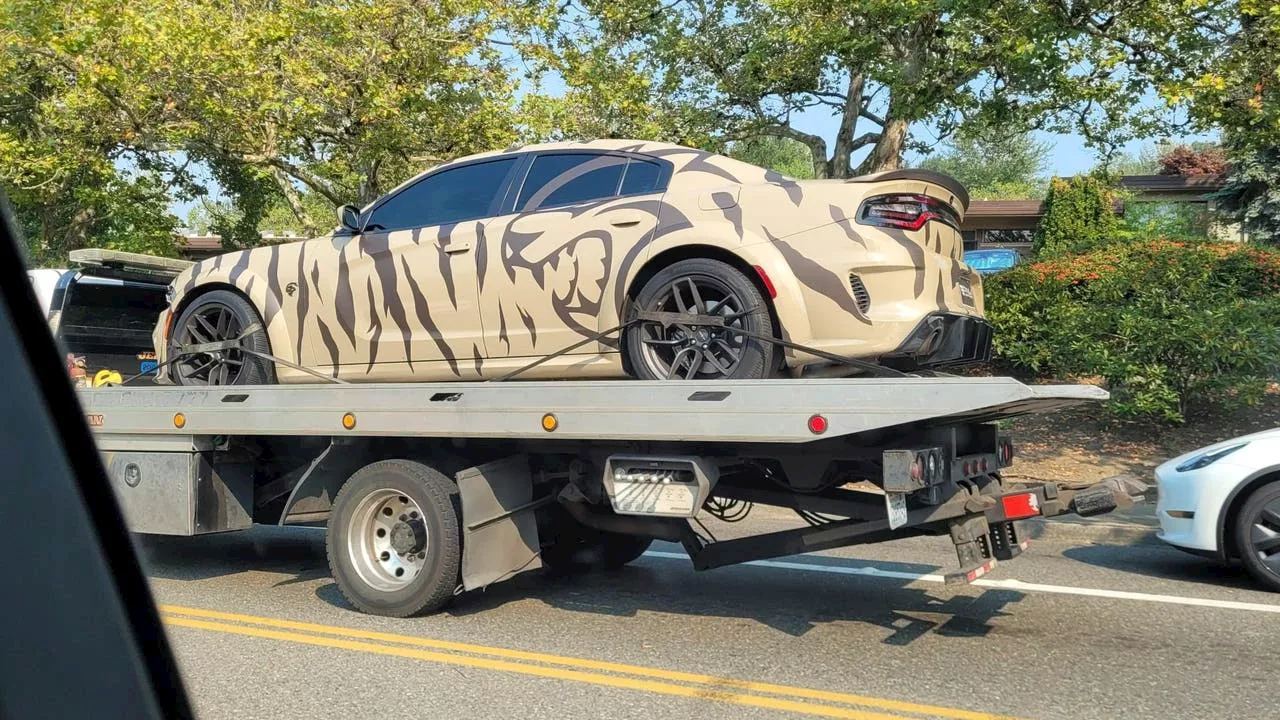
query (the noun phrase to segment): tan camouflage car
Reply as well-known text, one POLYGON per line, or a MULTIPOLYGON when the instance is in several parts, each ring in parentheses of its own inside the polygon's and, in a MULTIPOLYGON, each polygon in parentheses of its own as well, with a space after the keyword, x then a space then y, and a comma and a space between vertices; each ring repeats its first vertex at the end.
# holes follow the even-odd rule
POLYGON ((618 338, 591 341, 522 374, 521 378, 747 378, 847 374, 855 370, 822 357, 744 336, 743 331, 904 370, 939 367, 986 359, 990 343, 979 276, 963 263, 959 223, 969 201, 963 187, 946 176, 917 169, 850 179, 798 181, 726 157, 670 144, 612 140, 532 146, 462 158, 412 179, 364 209, 343 208, 342 227, 321 238, 232 253, 198 263, 177 278, 154 337, 162 364, 180 346, 206 345, 206 351, 186 354, 163 372, 179 384, 232 384, 316 381, 312 374, 216 343, 237 337, 245 347, 330 376, 356 381, 427 381, 492 378, 553 354, 647 311, 720 316, 723 328, 637 321, 618 338))

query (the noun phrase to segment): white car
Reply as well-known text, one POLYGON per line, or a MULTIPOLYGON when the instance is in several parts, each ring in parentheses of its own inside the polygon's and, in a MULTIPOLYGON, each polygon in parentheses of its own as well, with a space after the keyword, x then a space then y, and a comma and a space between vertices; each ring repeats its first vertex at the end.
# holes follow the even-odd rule
POLYGON ((1155 469, 1158 492, 1157 514, 1161 527, 1158 538, 1178 548, 1224 561, 1239 559, 1256 581, 1271 590, 1280 592, 1280 428, 1217 443, 1174 458, 1155 469))

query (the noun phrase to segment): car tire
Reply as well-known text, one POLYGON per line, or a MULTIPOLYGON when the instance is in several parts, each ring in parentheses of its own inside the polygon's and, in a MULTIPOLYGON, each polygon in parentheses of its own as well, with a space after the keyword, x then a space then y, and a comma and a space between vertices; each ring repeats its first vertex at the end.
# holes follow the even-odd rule
POLYGON ((451 601, 460 583, 461 545, 457 487, 450 479, 434 469, 414 461, 395 459, 375 462, 360 469, 349 478, 335 498, 326 530, 326 551, 331 572, 343 596, 361 612, 392 617, 405 617, 439 611, 451 601))
MULTIPOLYGON (((658 323, 634 322, 625 333, 625 347, 629 369, 636 378, 646 380, 687 379, 759 379, 774 376, 777 364, 772 343, 722 330, 681 326, 664 327, 658 323)), ((696 258, 677 262, 661 270, 646 282, 631 304, 630 320, 639 310, 720 315, 737 326, 756 335, 773 336, 770 309, 762 293, 750 279, 731 265, 714 259, 696 258)))
POLYGON ((1273 482, 1256 489, 1251 493, 1236 515, 1234 528, 1236 544, 1243 565, 1256 582, 1273 592, 1280 592, 1280 482, 1273 482))
MULTIPOLYGON (((232 339, 256 324, 260 329, 244 338, 240 345, 259 353, 271 354, 271 350, 264 323, 256 310, 242 294, 228 290, 214 290, 197 297, 184 309, 175 322, 166 357, 172 360, 179 345, 213 342, 232 339), (220 319, 226 319, 225 331, 220 323, 220 319)), ((251 385, 272 384, 276 382, 273 363, 261 357, 230 349, 220 354, 199 354, 188 360, 181 360, 174 363, 168 374, 176 384, 202 386, 215 385, 251 385)))

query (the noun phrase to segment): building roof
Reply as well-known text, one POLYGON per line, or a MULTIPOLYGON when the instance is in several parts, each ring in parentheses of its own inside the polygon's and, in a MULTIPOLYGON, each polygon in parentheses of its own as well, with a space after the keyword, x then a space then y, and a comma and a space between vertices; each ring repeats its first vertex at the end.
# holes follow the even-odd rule
POLYGON ((1145 194, 1175 193, 1182 194, 1193 192, 1207 193, 1220 189, 1226 184, 1226 174, 1213 174, 1211 175, 1137 175, 1121 177, 1118 182, 1119 187, 1145 194))

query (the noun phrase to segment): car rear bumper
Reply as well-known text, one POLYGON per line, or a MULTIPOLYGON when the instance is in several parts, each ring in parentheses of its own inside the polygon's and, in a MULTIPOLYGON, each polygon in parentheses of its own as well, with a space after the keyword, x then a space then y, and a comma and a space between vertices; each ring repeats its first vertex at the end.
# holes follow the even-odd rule
POLYGON ((880 357, 881 365, 901 370, 910 370, 922 368, 937 368, 990 361, 991 353, 992 327, 988 322, 978 317, 953 313, 935 313, 925 317, 896 349, 880 357))

